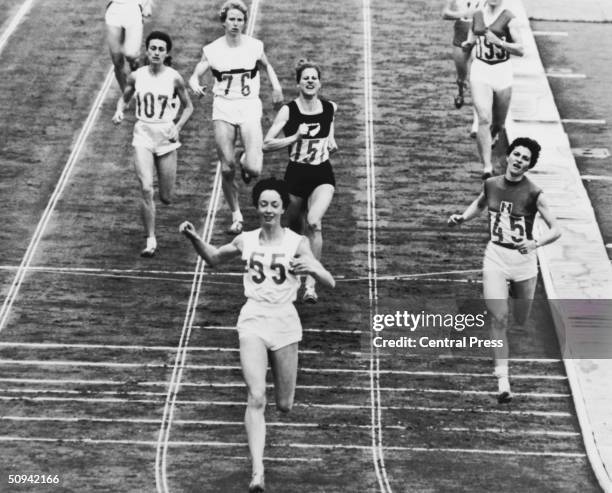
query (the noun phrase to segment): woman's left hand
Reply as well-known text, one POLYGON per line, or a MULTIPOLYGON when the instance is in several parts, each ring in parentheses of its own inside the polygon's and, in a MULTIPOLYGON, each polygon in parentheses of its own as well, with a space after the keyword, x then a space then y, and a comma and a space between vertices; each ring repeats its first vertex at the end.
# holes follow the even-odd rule
POLYGON ((491 31, 487 30, 485 34, 485 37, 486 41, 492 44, 499 46, 501 46, 503 42, 500 38, 491 31))
POLYGON ((307 256, 296 255, 289 261, 290 272, 296 275, 304 275, 312 273, 314 268, 313 263, 314 258, 309 255, 307 256))
POLYGON ((145 17, 150 17, 152 14, 152 4, 151 0, 144 0, 141 5, 142 11, 142 16, 145 17))
POLYGON ((279 89, 273 89, 272 94, 273 107, 277 112, 283 104, 283 93, 281 88, 277 88, 279 89))
POLYGON ((112 122, 116 124, 118 124, 122 122, 124 118, 124 114, 123 111, 119 110, 117 110, 113 116, 112 118, 112 122))
POLYGON ((170 128, 168 134, 168 138, 170 142, 176 142, 178 139, 179 131, 176 125, 173 124, 170 128))
POLYGON ((524 255, 529 253, 533 251, 537 248, 537 244, 535 240, 524 240, 517 244, 517 248, 520 253, 524 255))

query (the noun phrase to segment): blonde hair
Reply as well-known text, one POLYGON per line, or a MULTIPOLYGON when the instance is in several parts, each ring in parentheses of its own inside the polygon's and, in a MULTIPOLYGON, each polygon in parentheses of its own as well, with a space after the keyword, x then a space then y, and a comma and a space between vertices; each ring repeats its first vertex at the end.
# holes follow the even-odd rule
POLYGON ((302 74, 304 70, 308 68, 312 68, 316 70, 318 76, 320 80, 321 76, 321 71, 319 65, 314 62, 309 60, 305 58, 301 58, 295 63, 296 81, 299 83, 302 74))

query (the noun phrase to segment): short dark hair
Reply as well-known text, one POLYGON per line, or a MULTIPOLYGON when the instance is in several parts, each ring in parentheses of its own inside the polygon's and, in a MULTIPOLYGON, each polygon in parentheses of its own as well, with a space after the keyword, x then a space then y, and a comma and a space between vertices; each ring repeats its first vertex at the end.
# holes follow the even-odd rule
POLYGON ((510 144, 507 151, 508 156, 515 148, 520 146, 525 147, 531 151, 531 157, 529 169, 533 168, 536 164, 539 158, 541 147, 539 143, 533 139, 526 137, 520 137, 513 140, 510 144))
POLYGON ((259 181, 254 185, 252 192, 252 203, 257 209, 260 195, 267 190, 272 190, 277 192, 280 196, 285 210, 287 209, 290 203, 290 200, 287 183, 283 180, 277 179, 274 176, 269 178, 266 178, 259 181))
MULTIPOLYGON (((170 36, 166 33, 162 31, 152 31, 147 37, 145 43, 145 48, 148 49, 150 41, 154 39, 164 41, 166 44, 167 53, 170 53, 172 46, 172 41, 170 36)), ((164 61, 164 65, 168 66, 172 66, 172 57, 169 55, 167 55, 164 61)), ((147 58, 145 64, 149 63, 147 58)))
POLYGON ((304 70, 308 68, 312 68, 316 70, 319 80, 321 77, 321 71, 319 66, 314 62, 304 58, 302 58, 297 61, 295 66, 296 78, 296 82, 299 83, 301 77, 304 70))
POLYGON ((245 23, 247 22, 248 16, 248 10, 245 4, 240 0, 227 0, 223 5, 219 13, 219 18, 222 23, 226 21, 227 17, 227 14, 230 9, 234 9, 238 10, 243 13, 245 23))
POLYGON ((145 47, 148 49, 150 41, 154 39, 165 41, 168 54, 172 49, 172 41, 170 36, 166 33, 162 31, 153 31, 146 37, 145 47))

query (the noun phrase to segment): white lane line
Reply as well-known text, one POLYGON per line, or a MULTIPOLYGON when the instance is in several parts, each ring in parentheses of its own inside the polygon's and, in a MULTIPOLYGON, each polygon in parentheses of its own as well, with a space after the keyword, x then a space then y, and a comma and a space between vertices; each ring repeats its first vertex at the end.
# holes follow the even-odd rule
POLYGON ((571 432, 555 431, 535 429, 536 430, 528 430, 518 429, 514 430, 502 428, 484 428, 480 429, 478 428, 456 427, 442 427, 440 431, 464 433, 493 434, 515 435, 520 436, 524 435, 533 436, 540 436, 565 438, 580 437, 580 433, 576 432, 571 432))
POLYGON ((600 119, 562 119, 561 122, 564 123, 578 124, 591 125, 606 125, 606 120, 600 119))
MULTIPOLYGON (((490 414, 516 416, 532 416, 551 418, 570 418, 574 415, 568 412, 554 411, 520 410, 508 410, 492 408, 457 408, 422 406, 380 406, 381 411, 412 411, 429 413, 433 412, 475 414, 490 414)), ((130 399, 118 397, 41 397, 0 396, 0 401, 37 402, 82 402, 116 404, 128 403, 151 404, 157 406, 161 403, 161 399, 130 399)), ((335 404, 299 403, 294 404, 294 408, 348 410, 357 411, 362 410, 371 411, 371 404, 335 404)), ((219 401, 197 400, 176 400, 176 404, 191 406, 214 407, 236 407, 242 410, 246 404, 242 401, 219 401)), ((274 407, 274 402, 267 405, 274 407)))
MULTIPOLYGON (((73 390, 26 388, 21 388, 0 389, 0 392, 9 393, 37 393, 41 394, 52 393, 69 394, 140 395, 150 396, 159 395, 166 395, 166 393, 125 390, 125 386, 129 386, 129 383, 124 384, 116 382, 109 383, 105 380, 101 384, 94 381, 78 381, 82 385, 86 385, 90 388, 79 390, 73 390), (119 387, 112 391, 92 390, 91 385, 99 385, 106 386, 111 385, 119 387)), ((497 392, 470 390, 405 387, 380 387, 381 392, 398 393, 467 395, 482 396, 496 396, 497 392)), ((356 386, 342 386, 339 390, 338 386, 324 385, 297 385, 296 388, 300 390, 328 390, 340 394, 346 391, 353 391, 357 392, 370 391, 370 387, 356 386)), ((245 384, 240 382, 222 383, 197 383, 191 382, 182 384, 183 387, 200 388, 244 388, 245 384)), ((521 393, 513 392, 513 396, 546 399, 565 399, 570 398, 571 394, 525 392, 521 393)), ((63 385, 74 385, 77 381, 55 381, 43 380, 35 381, 31 379, 27 382, 17 379, 0 379, 2 381, 7 383, 38 383, 42 385, 58 384, 63 385)), ((134 384, 135 386, 146 387, 165 386, 166 382, 158 381, 134 384)), ((274 388, 273 384, 269 383, 265 387, 274 388)))
MULTIPOLYGON (((93 349, 139 351, 175 351, 177 347, 169 346, 114 345, 96 344, 47 343, 15 342, 6 341, 8 342, 0 342, 0 348, 22 347, 36 349, 93 349)), ((239 352, 239 348, 222 346, 204 347, 193 346, 185 349, 188 351, 199 352, 239 352)), ((437 357, 437 361, 490 361, 490 357, 453 355, 449 356, 441 356, 437 357)), ((509 358, 508 361, 518 363, 531 363, 556 364, 560 363, 560 359, 544 358, 509 358)), ((336 355, 347 355, 359 357, 367 356, 371 353, 366 353, 358 351, 339 351, 332 348, 332 353, 336 355)), ((302 354, 322 354, 329 355, 330 351, 311 350, 303 349, 299 351, 302 354)), ((424 356, 417 354, 404 354, 404 358, 418 359, 424 356)), ((436 357, 427 357, 427 361, 436 361, 436 357)), ((309 331, 328 332, 326 329, 321 330, 312 329, 309 331)), ((234 326, 227 329, 235 330, 234 326)), ((339 331, 348 333, 350 331, 339 331)))
MULTIPOLYGON (((324 460, 322 458, 314 457, 310 458, 290 457, 264 457, 264 462, 294 462, 298 463, 303 462, 321 462, 324 460)), ((215 459, 224 460, 233 460, 250 461, 250 457, 244 456, 237 456, 219 455, 215 454, 215 459)), ((175 446, 174 442, 170 442, 169 446, 175 446)))
POLYGON ((22 283, 55 207, 66 185, 80 153, 90 132, 93 127, 104 99, 114 79, 113 70, 109 70, 84 124, 81 130, 56 186, 46 207, 30 242, 0 311, 0 331, 4 328, 7 322, 11 308, 16 298, 22 283))
MULTIPOLYGON (((83 423, 118 424, 152 424, 159 425, 159 420, 140 418, 105 418, 83 417, 15 416, 0 416, 0 421, 10 421, 34 423, 83 423)), ((494 434, 521 436, 543 436, 555 438, 565 438, 580 437, 580 433, 574 432, 553 431, 544 429, 534 429, 530 430, 497 428, 442 427, 431 432, 494 434)), ((269 427, 321 429, 325 430, 330 428, 347 429, 370 429, 372 425, 362 425, 346 423, 290 422, 273 422, 265 422, 269 427)), ((206 426, 215 427, 220 426, 243 428, 244 421, 210 420, 190 420, 176 419, 173 423, 179 426, 206 426)), ((407 426, 397 425, 386 425, 383 429, 406 430, 407 426)))
MULTIPOLYGON (((72 275, 119 279, 148 280, 155 280, 187 283, 192 281, 193 272, 128 269, 113 269, 66 267, 29 266, 24 270, 43 273, 72 275)), ((377 276, 377 281, 413 281, 459 283, 481 283, 481 279, 463 278, 434 278, 430 276, 448 274, 445 272, 432 272, 419 274, 399 274, 383 276, 377 276)), ((243 272, 222 272, 206 271, 201 274, 206 277, 243 277, 243 272)), ((336 282, 347 283, 369 281, 368 276, 352 277, 341 275, 335 275, 336 282)), ((239 286, 241 282, 217 281, 206 280, 208 284, 239 286)), ((0 270, 17 271, 20 266, 8 265, 0 265, 0 270)), ((467 271, 451 271, 447 273, 453 275, 464 273, 480 272, 480 270, 469 270, 467 271)))
POLYGON ((546 75, 549 78, 553 78, 574 79, 586 79, 586 75, 584 74, 568 72, 547 72, 546 75))
MULTIPOLYGON (((456 270, 446 271, 432 272, 409 274, 398 274, 383 276, 377 275, 376 281, 385 280, 403 280, 427 278, 433 276, 456 275, 462 274, 461 275, 473 273, 480 273, 483 269, 470 269, 466 270, 456 270)), ((345 278, 344 281, 369 280, 369 277, 355 277, 353 278, 345 278)), ((375 224, 375 215, 372 220, 375 224)), ((375 234, 373 234, 374 238, 375 234)))
POLYGON ((124 396, 132 396, 153 397, 166 396, 167 392, 128 391, 124 391, 123 389, 111 390, 95 390, 85 389, 81 390, 63 389, 52 389, 14 388, 8 388, 4 389, 0 389, 0 393, 13 394, 33 394, 46 395, 51 394, 78 395, 82 396, 91 395, 108 395, 115 396, 119 395, 124 396))
MULTIPOLYGON (((37 266, 29 266, 26 270, 34 272, 65 273, 79 273, 120 274, 165 275, 169 276, 176 275, 192 278, 195 273, 192 271, 176 271, 160 270, 138 269, 123 269, 103 268, 81 267, 69 267, 37 266)), ((234 272, 221 272, 207 271, 206 276, 242 276, 242 273, 234 272)), ((0 270, 16 270, 20 266, 12 265, 0 265, 0 270)))
MULTIPOLYGON (((578 453, 552 452, 523 451, 508 449, 474 449, 452 448, 428 447, 385 446, 384 449, 390 451, 426 452, 443 453, 456 453, 463 454, 468 453, 472 454, 495 455, 527 456, 550 457, 578 458, 582 459, 587 458, 585 454, 578 453)), ((320 444, 289 444, 290 447, 303 448, 330 448, 330 445, 320 444)), ((332 448, 366 450, 367 446, 351 445, 343 445, 339 444, 331 447, 332 448)))
POLYGON ((22 21, 25 16, 30 10, 34 0, 26 0, 20 7, 0 37, 0 53, 2 52, 8 40, 22 21))
MULTIPOLYGON (((372 48, 371 31, 371 11, 370 0, 362 0, 362 6, 364 39, 363 43, 364 91, 364 105, 366 180, 367 204, 368 277, 368 286, 370 321, 378 309, 376 239, 376 194, 374 152, 372 77, 373 78, 371 52, 372 48)), ((371 412, 372 425, 371 442, 372 457, 381 493, 382 492, 392 493, 384 461, 382 419, 380 388, 380 371, 379 349, 371 343, 370 350, 371 354, 370 358, 371 412)))
MULTIPOLYGON (((111 423, 122 424, 151 424, 160 425, 159 419, 132 418, 105 418, 83 417, 59 417, 37 416, 23 417, 25 416, 0 416, 0 421, 33 422, 89 423, 96 423, 107 424, 111 423)), ((331 428, 348 429, 371 429, 371 425, 361 425, 346 423, 322 423, 294 422, 290 421, 282 422, 274 422, 267 421, 265 426, 285 428, 300 428, 321 429, 323 430, 331 428)), ((244 428, 244 421, 204 420, 193 420, 175 419, 172 424, 182 426, 209 426, 213 427, 222 426, 244 428)), ((389 429, 406 430, 405 426, 396 425, 384 427, 389 429)))
MULTIPOLYGON (((369 334, 369 331, 365 331, 356 329, 326 329, 304 328, 302 332, 321 333, 326 333, 345 334, 354 335, 365 334, 369 334)), ((211 325, 203 326, 194 325, 193 328, 196 329, 213 330, 232 331, 236 331, 236 326, 215 326, 211 325)))
MULTIPOLYGON (((202 258, 198 256, 189 300, 175 361, 169 386, 157 443, 155 466, 156 486, 158 493, 169 493, 167 467, 168 444, 170 440, 170 433, 183 373, 186 367, 187 351, 189 340, 193 327, 200 293, 203 282, 206 264, 202 258)), ((214 223, 221 193, 221 163, 218 162, 213 183, 213 188, 202 233, 204 241, 210 242, 213 233, 214 223)), ((259 0, 252 0, 245 32, 250 37, 253 33, 259 7, 259 0)))
MULTIPOLYGON (((116 274, 122 274, 182 276, 193 278, 194 271, 175 271, 143 269, 118 269, 110 268, 78 267, 28 266, 26 270, 36 272, 62 273, 66 272, 85 273, 116 274)), ((413 279, 434 276, 454 275, 476 273, 481 272, 481 269, 470 269, 466 270, 436 271, 422 273, 406 274, 397 274, 386 276, 377 276, 377 280, 413 279)), ((202 275, 207 276, 215 276, 242 277, 244 272, 230 271, 216 271, 208 270, 202 275)), ((338 274, 334 274, 335 278, 343 281, 362 280, 369 280, 369 276, 354 277, 338 274)), ((13 265, 0 265, 0 270, 17 270, 21 266, 13 265)))
MULTIPOLYGON (((194 272, 173 271, 155 271, 131 269, 96 269, 92 268, 34 267, 29 267, 25 270, 41 273, 57 274, 90 277, 119 279, 146 280, 151 280, 167 282, 191 283, 193 278, 194 272)), ((242 273, 224 272, 217 273, 207 272, 202 275, 214 277, 235 277, 242 276, 242 273)), ((211 280, 207 280, 207 284, 239 286, 241 284, 237 282, 211 280)), ((17 270, 19 266, 1 265, 0 270, 17 270)))
MULTIPOLYGON (((89 387, 96 385, 103 386, 116 386, 120 388, 117 392, 128 386, 145 387, 166 386, 167 381, 137 381, 91 380, 69 379, 32 379, 10 378, 0 378, 0 382, 15 384, 66 385, 85 385, 89 387)), ((381 392, 431 393, 461 395, 476 395, 491 396, 498 394, 495 392, 472 390, 408 387, 380 387, 381 392)), ((203 388, 245 388, 245 383, 236 381, 219 383, 209 382, 183 382, 182 387, 203 388)), ((572 394, 560 393, 513 392, 515 396, 550 399, 563 399, 570 398, 572 394)), ((338 385, 297 385, 296 388, 302 390, 329 390, 339 392, 338 385)), ((370 387, 356 386, 343 386, 339 391, 368 391, 370 387)), ((268 383, 267 388, 273 388, 273 383, 268 383)))
MULTIPOLYGON (((612 176, 598 175, 581 175, 582 180, 593 181, 612 181, 612 176)), ((609 248, 609 244, 605 246, 609 248)))
MULTIPOLYGON (((121 368, 161 368, 166 369, 168 365, 161 363, 122 363, 106 361, 46 360, 14 360, 0 359, 0 365, 13 365, 22 366, 26 365, 43 366, 71 366, 121 368)), ((429 371, 389 370, 380 370, 379 374, 398 375, 428 376, 473 377, 491 378, 491 373, 476 373, 429 371)), ((300 371, 308 373, 334 373, 355 374, 370 373, 369 369, 320 368, 301 368, 300 371)), ((241 370, 240 365, 184 365, 184 369, 199 370, 213 370, 228 371, 241 370)), ((568 377, 561 375, 512 374, 512 379, 532 379, 555 380, 564 381, 568 377)))
POLYGON ((558 37, 567 37, 568 33, 566 32, 554 31, 534 31, 531 33, 535 36, 539 36, 558 37))
MULTIPOLYGON (((541 452, 521 451, 509 449, 468 449, 385 446, 385 450, 393 451, 446 453, 496 455, 529 456, 567 458, 575 458, 584 459, 586 454, 557 452, 541 452)), ((120 445, 157 446, 157 442, 142 440, 125 440, 78 438, 72 438, 24 437, 0 435, 0 442, 21 442, 74 443, 120 445)), ((277 446, 283 448, 339 450, 371 450, 371 445, 348 445, 336 444, 289 443, 277 446)), ((219 448, 246 447, 248 443, 238 442, 194 441, 173 441, 168 443, 168 447, 214 447, 219 448)), ((283 457, 273 458, 265 457, 269 461, 273 460, 284 462, 321 461, 321 459, 283 457)), ((272 445, 268 447, 278 448, 272 445)))
MULTIPOLYGON (((121 445, 144 446, 157 446, 157 441, 137 440, 97 439, 89 438, 71 438, 63 437, 59 438, 37 437, 0 436, 0 442, 34 442, 57 443, 75 443, 105 445, 121 445)), ((244 448, 247 443, 217 442, 193 441, 173 441, 168 443, 168 447, 237 447, 244 448)), ((263 461, 290 462, 319 462, 323 459, 315 457, 311 458, 289 457, 270 457, 266 456, 263 461)), ((245 456, 220 456, 216 455, 215 458, 220 459, 249 459, 245 456)))
MULTIPOLYGON (((170 351, 174 352, 178 348, 170 346, 149 346, 127 345, 82 344, 58 343, 36 343, 0 342, 0 348, 7 347, 39 349, 92 349, 115 350, 138 351, 165 352, 170 351)), ((239 352, 239 349, 234 347, 193 347, 184 348, 186 351, 199 352, 239 352)), ((300 354, 328 354, 328 352, 316 350, 300 350, 300 354)), ((363 354, 358 352, 342 352, 341 354, 349 355, 353 353, 357 355, 363 354)))
MULTIPOLYGON (((183 372, 186 367, 187 350, 192 330, 200 292, 203 280, 203 274, 205 267, 205 262, 198 256, 189 300, 174 363, 170 380, 160 427, 156 452, 155 470, 157 491, 163 493, 169 493, 167 470, 167 457, 170 432, 183 372)), ((221 191, 220 162, 217 166, 213 183, 213 188, 203 229, 202 235, 205 241, 210 241, 215 217, 221 191)))

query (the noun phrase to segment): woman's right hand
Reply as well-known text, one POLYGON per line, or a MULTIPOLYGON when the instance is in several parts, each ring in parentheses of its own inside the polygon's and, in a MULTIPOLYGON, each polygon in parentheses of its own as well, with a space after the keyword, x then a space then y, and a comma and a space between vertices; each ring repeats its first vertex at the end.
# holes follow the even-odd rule
POLYGON ((309 128, 307 124, 303 123, 301 123, 298 128, 298 132, 297 130, 298 136, 300 138, 302 138, 308 135, 309 131, 309 128))
POLYGON ((116 110, 116 111, 113 117, 112 118, 112 122, 116 124, 118 124, 122 122, 124 118, 124 114, 122 110, 116 110))
POLYGON ((185 221, 179 225, 179 232, 190 238, 196 235, 196 232, 194 227, 192 223, 188 221, 185 221))
POLYGON ((195 77, 191 77, 189 80, 189 85, 194 94, 200 97, 204 96, 207 87, 204 85, 200 85, 199 81, 195 77))
POLYGON ((465 221, 465 220, 462 214, 452 214, 449 218, 447 222, 448 227, 452 227, 458 225, 459 225, 465 221))

